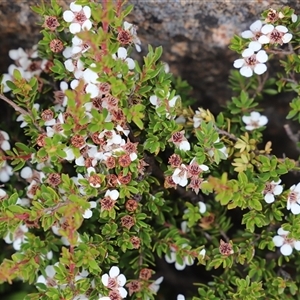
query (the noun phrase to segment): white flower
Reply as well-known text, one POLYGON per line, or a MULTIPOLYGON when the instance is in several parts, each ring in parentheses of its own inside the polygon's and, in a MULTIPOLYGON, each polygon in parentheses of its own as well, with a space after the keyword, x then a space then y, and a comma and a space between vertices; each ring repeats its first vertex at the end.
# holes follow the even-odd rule
POLYGON ((294 185, 290 188, 290 192, 288 196, 287 203, 287 209, 292 211, 291 212, 295 215, 296 215, 300 214, 300 183, 296 184, 298 185, 294 185))
POLYGON ((289 233, 289 231, 286 231, 281 228, 279 228, 277 232, 279 234, 273 237, 273 241, 276 247, 280 247, 280 251, 284 256, 288 256, 292 254, 293 248, 294 248, 299 251, 300 249, 300 241, 290 238, 287 237, 289 233))
POLYGON ((84 70, 83 72, 84 66, 84 65, 81 59, 77 59, 68 58, 64 63, 66 70, 73 73, 75 78, 78 79, 82 78, 84 75, 84 70))
POLYGON ((26 240, 25 233, 28 232, 28 229, 26 225, 21 225, 12 233, 10 232, 4 237, 4 241, 9 244, 13 244, 13 248, 18 251, 21 249, 21 245, 26 242, 26 240))
POLYGON ((175 184, 178 184, 183 187, 187 185, 188 183, 188 168, 183 164, 181 164, 181 166, 175 169, 173 173, 172 178, 175 184))
MULTIPOLYGON (((180 271, 185 269, 186 266, 190 266, 194 264, 194 259, 190 256, 188 256, 182 257, 182 264, 178 263, 176 260, 176 251, 175 249, 171 247, 170 249, 171 251, 170 253, 165 255, 165 259, 167 263, 175 263, 175 268, 180 271)), ((188 245, 186 245, 184 243, 183 248, 184 248, 188 245)))
POLYGON ((115 190, 107 190, 104 197, 109 197, 113 200, 117 200, 119 196, 119 192, 118 191, 114 189, 115 190))
POLYGON ((185 300, 185 296, 181 294, 178 294, 177 296, 177 300, 185 300))
POLYGON ((201 114, 200 110, 196 110, 194 115, 193 118, 194 125, 193 123, 194 128, 198 128, 203 120, 202 116, 201 118, 201 114))
POLYGON ((267 182, 265 188, 263 192, 264 196, 264 201, 265 199, 266 203, 273 203, 275 200, 275 196, 279 195, 281 194, 283 190, 283 186, 281 184, 280 186, 281 180, 276 181, 278 182, 271 181, 273 182, 267 182))
POLYGON ((242 119, 243 121, 246 125, 245 129, 251 131, 255 129, 259 128, 266 125, 268 122, 268 120, 266 116, 262 115, 258 112, 254 112, 256 111, 250 113, 250 116, 243 116, 242 119))
POLYGON ((130 32, 132 40, 135 45, 136 50, 139 52, 141 52, 141 46, 140 48, 141 42, 137 35, 137 26, 134 25, 126 21, 123 24, 125 30, 130 32))
POLYGON ((206 253, 206 252, 205 248, 203 248, 199 253, 200 257, 201 255, 204 260, 206 253))
POLYGON ((75 4, 73 1, 70 5, 70 10, 65 11, 63 14, 63 18, 66 22, 71 23, 69 27, 70 33, 75 34, 83 30, 89 30, 92 28, 92 24, 90 20, 89 19, 91 16, 91 8, 87 6, 81 7, 83 6, 75 4))
POLYGON ((121 59, 127 63, 129 70, 133 70, 135 67, 135 63, 133 59, 128 57, 127 56, 127 52, 126 48, 122 47, 119 47, 117 53, 112 55, 113 58, 116 59, 121 59))
POLYGON ((256 40, 257 40, 257 36, 260 36, 261 34, 261 29, 263 25, 262 21, 260 20, 258 20, 256 21, 250 25, 250 30, 243 31, 241 35, 244 38, 250 38, 256 40))
MULTIPOLYGON (((222 153, 225 158, 229 157, 228 156, 227 149, 224 145, 222 148, 218 148, 217 150, 222 153)), ((211 148, 213 149, 208 150, 208 155, 211 157, 215 156, 214 155, 214 149, 216 148, 211 148)), ((219 143, 220 143, 220 138, 218 137, 214 143, 214 144, 219 143)))
POLYGON ((86 209, 82 216, 83 216, 84 219, 88 219, 92 217, 93 213, 91 209, 96 207, 97 205, 98 204, 94 201, 90 201, 89 203, 90 207, 89 209, 86 209))
POLYGON ((72 39, 73 48, 72 46, 71 50, 72 54, 84 53, 85 52, 91 47, 81 39, 79 37, 75 36, 72 39))
POLYGON ((204 202, 199 201, 198 204, 199 208, 199 212, 202 214, 204 214, 206 211, 206 206, 204 202))
POLYGON ((123 286, 125 285, 126 281, 126 277, 122 274, 120 274, 120 270, 117 266, 113 266, 110 270, 108 275, 107 273, 103 275, 102 276, 101 280, 103 284, 103 285, 110 289, 114 289, 113 290, 117 289, 121 297, 124 298, 127 296, 127 292, 123 286))
POLYGON ((54 265, 49 265, 45 268, 46 278, 44 275, 40 275, 37 280, 37 283, 42 283, 49 287, 57 287, 57 284, 54 278, 55 274, 56 274, 56 270, 54 269, 54 265))
MULTIPOLYGON (((150 288, 148 289, 154 293, 157 293, 164 278, 162 275, 161 277, 157 278, 154 282, 150 284, 148 288, 150 288)), ((147 300, 150 298, 146 298, 147 300)))
POLYGON ((287 27, 280 25, 279 25, 275 27, 271 24, 267 24, 262 27, 261 31, 263 35, 259 37, 258 41, 262 44, 267 44, 269 43, 274 44, 274 43, 282 45, 282 44, 290 42, 293 36, 288 31, 287 27))
POLYGON ((264 50, 260 50, 255 54, 254 50, 250 48, 248 48, 243 51, 242 55, 243 59, 239 59, 235 60, 233 64, 235 68, 240 68, 240 74, 246 77, 251 77, 254 71, 254 73, 260 75, 264 73, 267 69, 266 65, 264 63, 268 61, 268 56, 264 50))
POLYGON ((9 135, 4 131, 0 130, 0 148, 4 151, 10 150, 9 135))
POLYGON ((0 182, 4 183, 9 181, 11 176, 13 175, 13 169, 12 167, 8 165, 6 161, 3 161, 0 165, 0 182))

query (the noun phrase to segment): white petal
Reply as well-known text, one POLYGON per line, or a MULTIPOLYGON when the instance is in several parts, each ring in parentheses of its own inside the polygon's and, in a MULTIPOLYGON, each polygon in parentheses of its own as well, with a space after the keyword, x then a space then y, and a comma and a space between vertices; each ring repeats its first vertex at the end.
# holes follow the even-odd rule
POLYGON ((119 47, 118 52, 117 50, 118 58, 125 59, 126 59, 127 55, 127 50, 123 47, 119 47))
POLYGON ((120 274, 120 270, 117 266, 113 266, 113 268, 112 266, 109 272, 109 276, 112 278, 116 277, 120 274))
POLYGON ((126 298, 127 296, 127 290, 126 292, 125 288, 121 287, 118 288, 119 293, 122 298, 126 298))
POLYGON ((265 116, 261 116, 259 120, 259 126, 265 126, 268 122, 268 118, 265 116))
POLYGON ((181 178, 180 182, 178 184, 183 187, 185 187, 188 183, 188 181, 186 177, 182 178, 181 178))
POLYGON ((82 39, 78 38, 80 37, 74 36, 72 39, 72 44, 78 46, 82 44, 83 43, 82 39))
POLYGON ((266 51, 262 50, 260 50, 256 55, 256 59, 261 63, 265 63, 268 59, 268 54, 267 56, 266 51))
POLYGON ((233 66, 236 68, 240 68, 245 64, 245 60, 243 59, 237 59, 236 61, 235 59, 233 66))
POLYGON ((270 38, 268 36, 264 35, 263 35, 259 37, 258 42, 262 44, 268 44, 270 42, 270 38))
POLYGON ((83 72, 83 76, 84 80, 88 83, 94 83, 94 84, 98 82, 97 80, 99 77, 97 73, 92 70, 88 68, 89 69, 87 69, 83 72))
POLYGON ((6 151, 9 150, 10 150, 11 146, 10 148, 10 143, 6 140, 2 142, 1 146, 2 150, 6 151))
POLYGON ((264 197, 265 202, 269 204, 274 202, 275 200, 274 195, 270 193, 267 193, 264 197))
POLYGON ((169 263, 174 263, 176 260, 176 254, 173 252, 171 252, 168 256, 166 253, 165 258, 166 262, 169 263))
POLYGON ((70 58, 72 55, 72 47, 66 47, 62 53, 65 58, 70 58))
POLYGON ((262 27, 262 21, 260 20, 259 20, 255 21, 255 22, 251 24, 250 29, 252 32, 260 32, 260 31, 262 27))
POLYGON ((0 130, 0 134, 2 135, 5 140, 9 140, 9 136, 7 132, 0 130))
POLYGON ((150 96, 150 100, 149 98, 151 104, 155 105, 156 107, 157 105, 157 99, 158 99, 156 95, 154 95, 150 96))
POLYGON ((281 236, 278 235, 273 237, 273 241, 276 247, 280 247, 282 246, 284 242, 284 238, 281 236))
POLYGON ((90 30, 92 28, 92 24, 90 20, 86 20, 82 25, 82 29, 85 30, 90 30))
POLYGON ((177 300, 185 300, 185 299, 184 295, 180 294, 177 295, 177 300))
POLYGON ((208 171, 209 169, 209 167, 203 164, 199 166, 202 170, 203 171, 208 171))
POLYGON ((71 89, 74 89, 72 90, 76 89, 76 88, 79 84, 79 80, 75 79, 71 81, 70 85, 71 89))
POLYGON ((133 59, 131 58, 127 58, 125 61, 127 62, 129 70, 133 70, 135 67, 135 63, 133 59))
POLYGON ((84 6, 83 9, 85 15, 88 20, 91 16, 91 8, 88 6, 84 6))
POLYGON ((83 216, 84 219, 90 219, 92 217, 93 213, 90 209, 89 209, 85 210, 85 211, 82 216, 83 216))
POLYGON ((68 10, 64 12, 63 15, 63 19, 67 22, 72 22, 74 20, 75 16, 73 12, 69 10, 68 10))
POLYGON ((29 167, 25 167, 21 170, 20 175, 21 177, 25 179, 28 179, 32 177, 33 173, 32 169, 29 167))
POLYGON ((292 203, 291 206, 291 212, 295 215, 296 215, 300 214, 300 205, 296 203, 292 203))
POLYGON ((124 286, 126 282, 126 277, 122 274, 121 274, 117 277, 117 281, 119 285, 120 286, 124 286))
POLYGON ((116 190, 112 190, 111 192, 110 190, 109 197, 113 200, 117 200, 119 196, 119 192, 116 190))
POLYGON ((291 245, 287 244, 283 244, 285 245, 281 246, 280 251, 284 256, 288 256, 292 254, 293 248, 292 249, 291 245))
POLYGON ((179 271, 184 270, 186 266, 186 265, 184 262, 182 265, 177 262, 175 262, 175 268, 179 271))
POLYGON ((205 248, 204 250, 203 248, 199 253, 199 255, 200 255, 204 256, 202 257, 205 258, 206 252, 205 248))
POLYGON ((99 88, 97 87, 98 86, 92 83, 89 83, 86 87, 85 91, 91 95, 91 98, 94 98, 98 96, 99 94, 99 88))
POLYGON ((283 189, 284 188, 280 185, 278 185, 274 188, 273 193, 275 195, 280 195, 282 193, 283 189))
POLYGON ((266 72, 267 68, 267 66, 265 64, 261 63, 257 64, 256 64, 254 68, 254 73, 257 73, 255 74, 260 75, 266 72))
POLYGON ((245 77, 250 77, 254 74, 253 73, 252 69, 248 66, 245 66, 240 69, 240 74, 244 76, 245 77))
POLYGON ((254 111, 250 113, 251 119, 254 121, 259 121, 259 120, 261 116, 259 112, 254 111))
POLYGON ((272 24, 268 24, 264 25, 261 29, 261 33, 263 33, 265 35, 271 33, 273 31, 274 27, 272 24))
POLYGON ((255 51, 256 51, 260 50, 262 46, 261 43, 260 43, 257 41, 251 41, 248 46, 249 48, 255 51))
POLYGON ((287 43, 291 41, 292 37, 293 37, 292 34, 288 33, 286 33, 282 38, 283 43, 287 43))
POLYGON ((187 141, 182 141, 179 145, 179 149, 181 150, 188 151, 191 149, 190 143, 187 141))
POLYGON ((247 30, 243 32, 242 31, 241 36, 244 38, 253 38, 254 36, 253 32, 251 30, 247 30))
POLYGON ((55 276, 56 272, 53 265, 48 265, 45 269, 45 271, 48 277, 54 278, 53 277, 55 276))
POLYGON ((299 251, 300 251, 300 241, 295 241, 294 244, 294 248, 299 251))
POLYGON ((71 23, 69 27, 70 32, 73 34, 79 33, 81 30, 81 25, 78 23, 71 23))
POLYGON ((205 203, 204 203, 200 201, 199 203, 198 201, 199 208, 199 212, 202 214, 206 212, 206 207, 205 203))
POLYGON ((97 204, 95 201, 90 201, 89 204, 90 204, 90 208, 96 208, 97 204))
POLYGON ((82 6, 80 5, 75 4, 75 2, 71 2, 73 3, 70 3, 70 9, 74 12, 80 12, 82 8, 82 6))
POLYGON ((103 276, 102 274, 101 280, 104 286, 107 286, 108 284, 109 279, 109 275, 108 274, 104 274, 103 276))
POLYGON ((75 68, 75 66, 72 59, 67 59, 64 63, 66 69, 70 72, 74 72, 75 68))
POLYGON ((280 32, 287 33, 288 31, 287 27, 280 25, 279 25, 274 28, 280 32))
POLYGON ((253 55, 254 54, 254 50, 250 48, 245 49, 242 53, 242 57, 245 57, 243 58, 248 57, 249 57, 253 55))

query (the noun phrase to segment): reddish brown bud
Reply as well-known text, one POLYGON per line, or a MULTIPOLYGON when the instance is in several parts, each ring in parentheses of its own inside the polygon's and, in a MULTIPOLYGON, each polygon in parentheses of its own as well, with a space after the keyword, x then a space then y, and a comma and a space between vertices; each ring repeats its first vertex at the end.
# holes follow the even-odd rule
POLYGON ((135 223, 135 221, 133 217, 129 215, 127 215, 121 218, 121 225, 129 230, 130 230, 130 229, 135 223))
POLYGON ((222 240, 220 240, 220 244, 219 249, 220 253, 225 256, 228 256, 234 253, 233 248, 232 250, 232 245, 229 243, 227 243, 222 240))
POLYGON ((136 201, 132 199, 131 199, 127 201, 125 205, 126 209, 130 212, 134 212, 138 207, 138 205, 137 201, 136 201))
POLYGON ((55 53, 59 53, 63 51, 64 48, 63 43, 61 40, 57 39, 54 39, 50 42, 49 47, 50 45, 50 50, 55 53))

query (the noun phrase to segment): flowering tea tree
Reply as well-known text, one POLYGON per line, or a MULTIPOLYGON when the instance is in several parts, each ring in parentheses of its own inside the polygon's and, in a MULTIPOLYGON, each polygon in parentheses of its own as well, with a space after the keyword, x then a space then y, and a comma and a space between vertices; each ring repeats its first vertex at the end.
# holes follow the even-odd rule
MULTIPOLYGON (((187 85, 170 74, 167 65, 159 60, 163 49, 149 47, 142 63, 135 61, 132 54, 139 55, 142 45, 137 33, 137 27, 124 19, 133 8, 122 1, 97 3, 85 0, 73 2, 65 11, 54 0, 48 5, 42 4, 32 8, 41 18, 42 38, 38 45, 26 51, 21 48, 9 51, 9 56, 14 62, 2 77, 0 98, 15 109, 18 128, 12 136, 3 122, 0 133, 0 230, 4 250, 1 257, 0 283, 23 283, 25 292, 15 294, 16 299, 53 299, 78 300, 153 299, 160 292, 160 299, 170 299, 171 287, 164 287, 165 273, 158 267, 162 261, 176 271, 189 270, 208 275, 173 296, 178 299, 300 299, 299 285, 300 281, 300 183, 296 182, 290 187, 281 176, 299 172, 299 160, 272 154, 271 142, 263 138, 268 126, 268 119, 263 110, 263 101, 267 96, 287 92, 294 95, 287 118, 300 122, 299 73, 299 28, 300 20, 291 8, 269 9, 241 35, 233 37, 230 48, 242 56, 234 61, 230 81, 234 96, 216 116, 204 107, 191 109, 187 85), (280 61, 280 71, 274 78, 267 71, 268 65, 280 61), (232 219, 234 215, 240 216, 238 223, 232 219)), ((287 125, 286 134, 298 145, 298 138, 287 125)))

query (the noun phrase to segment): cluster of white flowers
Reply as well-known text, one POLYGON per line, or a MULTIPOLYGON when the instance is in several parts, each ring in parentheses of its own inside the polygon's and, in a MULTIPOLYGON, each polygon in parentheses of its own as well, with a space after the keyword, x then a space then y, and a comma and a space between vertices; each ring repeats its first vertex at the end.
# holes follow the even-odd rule
MULTIPOLYGON (((286 26, 280 25, 275 26, 272 24, 275 20, 279 20, 285 17, 282 13, 274 10, 270 10, 273 15, 278 16, 275 18, 266 18, 264 21, 258 20, 251 24, 250 29, 242 32, 241 36, 246 39, 250 39, 248 46, 249 47, 242 52, 242 58, 238 59, 234 61, 234 67, 240 69, 240 74, 246 77, 250 77, 254 74, 260 75, 266 72, 267 68, 266 64, 265 64, 268 60, 268 56, 265 50, 262 49, 263 46, 269 44, 274 44, 281 45, 289 43, 293 37, 291 33, 288 32, 288 28, 286 26)), ((291 21, 296 22, 297 20, 297 16, 293 15, 291 21)))
POLYGON ((209 171, 209 167, 203 164, 200 165, 197 163, 195 158, 193 158, 189 165, 181 164, 180 166, 176 167, 173 173, 172 178, 175 184, 177 184, 183 187, 185 187, 188 183, 188 179, 191 178, 191 182, 190 186, 193 190, 194 189, 196 188, 191 185, 193 180, 198 180, 200 175, 204 172, 209 171))
POLYGON ((14 64, 11 64, 8 68, 8 73, 3 74, 2 83, 4 87, 3 91, 8 93, 11 89, 7 86, 7 81, 14 81, 14 71, 17 70, 20 72, 22 77, 27 80, 30 80, 32 77, 40 75, 45 68, 48 60, 42 60, 38 59, 38 55, 37 46, 34 46, 30 51, 26 52, 21 48, 9 50, 9 57, 14 60, 14 64))
MULTIPOLYGON (((54 107, 41 112, 39 104, 34 104, 33 109, 45 128, 44 137, 52 138, 58 135, 62 137, 61 142, 67 137, 63 127, 67 119, 66 109, 68 98, 65 92, 69 89, 74 90, 84 81, 84 92, 90 95, 90 102, 84 103, 83 107, 88 120, 92 120, 92 109, 102 110, 106 109, 108 114, 104 122, 111 122, 115 127, 111 130, 103 130, 95 133, 91 140, 90 136, 78 136, 74 138, 73 142, 64 149, 66 161, 74 161, 75 165, 81 167, 86 166, 86 172, 78 173, 72 179, 81 194, 86 195, 85 188, 80 182, 86 179, 93 188, 100 188, 101 179, 97 180, 99 169, 104 164, 119 162, 121 166, 129 166, 131 162, 138 160, 137 149, 137 144, 131 143, 128 138, 130 130, 124 127, 126 123, 124 117, 119 112, 118 99, 112 95, 110 83, 99 82, 99 75, 95 70, 95 63, 85 67, 83 56, 87 54, 91 46, 74 34, 87 30, 93 30, 94 21, 91 16, 91 9, 88 5, 82 6, 71 2, 70 9, 63 12, 63 18, 69 25, 69 32, 74 35, 69 46, 62 49, 62 54, 65 59, 64 64, 66 72, 71 74, 74 79, 69 82, 61 81, 59 90, 54 93, 54 107)), ((2 82, 5 93, 10 91, 6 81, 14 81, 13 73, 16 68, 25 80, 29 80, 36 76, 40 76, 41 72, 46 69, 48 61, 38 59, 37 46, 27 53, 21 48, 9 52, 9 57, 15 61, 8 69, 8 74, 4 74, 2 82)), ((25 206, 30 206, 33 199, 40 202, 36 194, 37 189, 46 179, 44 173, 27 166, 20 171, 20 177, 29 184, 25 189, 25 197, 17 200, 16 205, 25 206)), ((109 273, 102 276, 102 284, 122 298, 127 297, 127 292, 124 287, 126 280, 125 276, 121 274, 119 268, 115 266, 110 269, 109 273)), ((27 241, 26 234, 29 230, 25 224, 21 224, 12 232, 8 232, 4 239, 6 243, 11 244, 16 251, 21 250, 22 245, 27 241)), ((119 47, 116 53, 112 55, 112 59, 119 61, 128 67, 121 69, 132 73, 135 68, 135 61, 129 57, 126 47, 119 47)), ((125 31, 130 40, 127 44, 134 44, 137 51, 141 51, 141 42, 137 35, 137 27, 130 23, 125 21, 122 26, 122 30, 125 31)), ((55 264, 46 266, 44 274, 38 277, 37 281, 56 288, 55 272, 55 264)), ((70 242, 67 237, 61 234, 66 221, 63 217, 51 226, 53 233, 59 236, 63 245, 69 246, 70 242)), ((0 182, 7 182, 13 174, 12 169, 4 160, 0 165, 0 182)), ((88 201, 89 208, 82 210, 82 217, 87 220, 93 216, 93 210, 99 205, 99 201, 88 201)), ((10 150, 9 135, 4 131, 0 131, 0 148, 4 151, 10 150)), ((104 197, 116 202, 119 197, 119 191, 114 189, 104 191, 104 197)), ((24 115, 20 114, 16 120, 21 122, 20 127, 28 126, 24 115)), ((60 188, 61 202, 69 200, 65 196, 67 192, 60 188)), ((4 199, 8 197, 5 190, 0 189, 0 198, 4 199)), ((87 295, 77 295, 74 299, 80 300, 89 299, 87 295)), ((153 283, 153 290, 158 290, 160 281, 153 283)), ((82 243, 80 235, 76 232, 78 244, 82 243)), ((52 166, 51 161, 47 160, 42 165, 52 166)), ((98 296, 103 300, 112 299, 107 296, 98 296)), ((122 185, 121 179, 117 179, 116 184, 122 185)), ((87 277, 88 273, 86 275, 76 278, 78 279, 87 277)), ((35 159, 33 154, 32 160, 33 164, 35 159)), ((124 73, 117 76, 122 77, 124 73)))

